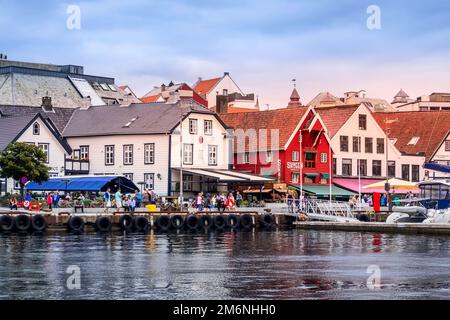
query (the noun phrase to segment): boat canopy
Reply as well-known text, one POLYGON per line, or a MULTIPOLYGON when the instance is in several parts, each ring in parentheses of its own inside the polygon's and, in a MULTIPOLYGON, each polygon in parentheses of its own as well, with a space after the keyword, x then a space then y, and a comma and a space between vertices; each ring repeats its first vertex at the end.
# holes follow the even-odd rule
POLYGON ((426 169, 439 172, 446 173, 450 173, 450 166, 442 164, 434 163, 425 163, 423 167, 426 169))

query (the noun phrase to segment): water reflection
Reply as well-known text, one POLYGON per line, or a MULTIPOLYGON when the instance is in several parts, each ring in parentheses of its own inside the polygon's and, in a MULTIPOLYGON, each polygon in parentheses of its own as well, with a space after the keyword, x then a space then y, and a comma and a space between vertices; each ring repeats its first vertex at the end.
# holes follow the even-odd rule
POLYGON ((424 236, 297 230, 285 230, 213 233, 185 233, 159 234, 152 232, 146 235, 106 234, 28 236, 30 235, 0 235, 0 299, 100 299, 289 299, 345 299, 450 298, 450 280, 448 276, 450 264, 450 238, 424 236), (381 270, 382 290, 369 290, 365 284, 369 276, 366 272, 369 265, 378 265, 381 270), (66 288, 67 266, 78 265, 81 270, 81 290, 70 290, 66 288))

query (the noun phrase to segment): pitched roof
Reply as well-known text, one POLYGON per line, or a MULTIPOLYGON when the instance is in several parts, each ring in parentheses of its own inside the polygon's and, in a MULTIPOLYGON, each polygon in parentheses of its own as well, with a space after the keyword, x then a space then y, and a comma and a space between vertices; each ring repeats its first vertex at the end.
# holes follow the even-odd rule
POLYGON ((31 121, 35 118, 36 114, 29 114, 24 116, 4 116, 0 117, 0 150, 4 150, 20 133, 31 121))
POLYGON ((41 107, 27 106, 18 106, 0 105, 0 112, 7 116, 15 116, 22 117, 30 115, 34 116, 39 112, 44 119, 50 119, 56 127, 59 132, 62 132, 75 110, 71 108, 53 108, 53 112, 45 112, 41 107))
POLYGON ((222 78, 223 77, 219 77, 219 78, 210 79, 206 80, 202 80, 197 83, 193 89, 194 89, 194 91, 203 96, 206 96, 216 85, 222 78))
POLYGON ((217 115, 206 108, 194 102, 189 109, 188 104, 182 104, 186 107, 181 108, 181 103, 173 104, 154 103, 142 104, 132 104, 126 107, 116 106, 103 106, 93 107, 84 110, 77 109, 63 132, 63 136, 67 137, 86 136, 121 135, 134 134, 157 134, 170 133, 178 124, 182 116, 185 117, 191 113, 197 113, 210 114, 215 116, 221 121, 217 115))
POLYGON ((390 139, 396 139, 395 145, 397 149, 403 153, 414 155, 423 153, 428 161, 450 130, 450 111, 412 111, 410 112, 373 113, 374 117, 382 129, 386 131, 390 139))
POLYGON ((400 90, 394 97, 408 98, 410 96, 402 89, 400 89, 400 90))
POLYGON ((157 101, 161 96, 160 94, 156 94, 158 95, 146 96, 142 97, 140 100, 144 103, 150 103, 157 102, 157 101))
MULTIPOLYGON (((260 129, 267 129, 267 146, 272 149, 282 150, 295 130, 303 116, 304 116, 309 109, 305 107, 303 108, 287 108, 264 111, 221 114, 220 116, 226 124, 236 130, 241 129, 245 131, 250 129, 254 129, 258 135, 260 129), (270 129, 279 129, 279 148, 272 146, 271 139, 270 129)), ((246 151, 250 150, 249 145, 249 141, 246 141, 246 151)))
POLYGON ((327 105, 331 104, 336 105, 344 105, 344 103, 338 98, 329 92, 321 92, 306 105, 316 108, 326 104, 327 105))
POLYGON ((332 138, 347 121, 359 107, 361 105, 338 105, 340 106, 323 107, 319 108, 315 108, 315 110, 319 115, 327 128, 329 136, 332 138))

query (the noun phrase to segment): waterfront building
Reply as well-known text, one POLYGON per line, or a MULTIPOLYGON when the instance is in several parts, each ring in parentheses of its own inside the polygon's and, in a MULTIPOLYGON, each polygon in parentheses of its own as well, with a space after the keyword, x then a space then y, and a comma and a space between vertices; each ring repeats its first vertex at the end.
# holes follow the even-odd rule
MULTIPOLYGON (((432 163, 446 165, 450 165, 450 111, 418 111, 406 112, 385 113, 378 113, 373 115, 381 127, 385 122, 391 123, 386 131, 393 144, 402 154, 423 157, 424 161, 421 166, 425 163, 432 163)), ((437 173, 432 170, 423 168, 421 173, 421 180, 441 176, 442 178, 442 173, 437 173)), ((405 178, 412 177, 412 167, 409 168, 407 162, 402 165, 400 178, 405 178)))
MULTIPOLYGON (((362 180, 362 186, 386 179, 386 175, 410 181, 417 182, 424 179, 425 173, 422 167, 425 161, 425 156, 420 153, 409 153, 399 149, 392 132, 397 132, 397 125, 389 116, 396 114, 390 112, 380 113, 371 111, 365 103, 353 105, 343 105, 322 107, 315 109, 328 131, 331 141, 331 145, 334 152, 333 172, 335 176, 334 182, 339 185, 355 191, 359 191, 359 176, 362 180), (392 133, 387 135, 386 131, 392 133)), ((414 129, 412 126, 410 131, 404 134, 412 138, 414 129)))
MULTIPOLYGON (((269 177, 295 187, 302 187, 307 193, 322 196, 329 195, 329 183, 333 179, 331 162, 333 155, 326 127, 314 108, 303 106, 300 101, 300 96, 294 87, 288 106, 284 108, 264 111, 220 114, 223 121, 234 129, 235 136, 233 153, 234 161, 233 168, 239 171, 269 177)), ((333 185, 331 193, 335 196, 351 194, 346 191, 333 185)))
POLYGON ((180 191, 180 171, 183 170, 183 191, 186 196, 202 191, 228 190, 229 183, 250 181, 254 178, 247 175, 238 177, 231 172, 229 155, 230 141, 226 126, 218 115, 192 100, 184 100, 174 104, 159 103, 133 104, 125 107, 117 106, 101 106, 76 110, 62 134, 73 148, 72 157, 66 160, 66 174, 115 175, 123 175, 140 187, 154 189, 160 196, 177 196, 180 191))
POLYGON ((144 103, 162 103, 173 104, 183 100, 188 100, 192 99, 197 103, 205 107, 209 106, 207 100, 194 91, 190 86, 185 83, 173 84, 175 83, 171 82, 167 85, 163 84, 159 87, 155 86, 152 90, 145 94, 140 100, 144 103))
POLYGON ((25 62, 0 59, 0 105, 21 105, 39 107, 41 106, 41 101, 43 97, 50 97, 54 107, 63 108, 73 108, 115 104, 124 105, 140 102, 135 96, 123 90, 115 84, 115 78, 93 75, 88 75, 84 73, 84 67, 75 65, 59 65, 25 62))
MULTIPOLYGON (((60 132, 64 127, 73 112, 73 109, 55 108, 51 108, 51 98, 44 99, 46 106, 41 109, 40 108, 25 106, 0 106, 0 151, 5 149, 11 143, 18 142, 22 142, 36 145, 43 150, 47 157, 46 165, 50 168, 49 175, 53 177, 64 175, 64 160, 66 156, 70 155, 72 151, 66 140, 60 136, 60 132)), ((0 193, 12 193, 19 192, 20 188, 19 182, 12 179, 0 178, 0 193)))
POLYGON ((423 95, 415 99, 410 99, 408 95, 402 90, 394 97, 393 106, 397 109, 395 110, 400 112, 423 111, 429 111, 450 110, 450 93, 433 93, 429 95, 423 95))
POLYGON ((258 99, 253 93, 249 94, 245 94, 231 77, 229 73, 225 72, 223 76, 211 79, 204 80, 201 78, 193 85, 194 91, 207 100, 208 109, 209 108, 220 113, 246 111, 259 111, 259 104, 258 99))

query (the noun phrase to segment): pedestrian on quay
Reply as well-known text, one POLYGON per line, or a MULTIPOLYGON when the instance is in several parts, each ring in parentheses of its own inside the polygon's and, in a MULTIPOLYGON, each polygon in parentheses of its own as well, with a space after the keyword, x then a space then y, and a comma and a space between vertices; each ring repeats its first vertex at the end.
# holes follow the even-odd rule
POLYGON ((145 207, 150 204, 150 194, 148 190, 149 189, 145 189, 144 194, 143 192, 142 198, 143 206, 145 207))
POLYGON ((120 211, 120 209, 122 206, 122 195, 120 187, 115 194, 116 205, 117 211, 120 211))
POLYGON ((111 206, 111 192, 110 188, 107 188, 107 190, 104 194, 103 199, 104 197, 104 205, 106 209, 106 212, 111 206))
POLYGON ((143 196, 141 192, 142 191, 136 191, 135 194, 134 198, 135 200, 135 208, 140 208, 143 198, 143 196))
POLYGON ((290 213, 294 213, 294 210, 293 205, 295 201, 295 197, 294 192, 293 190, 288 190, 288 192, 286 198, 286 202, 288 206, 288 212, 290 213))
POLYGON ((52 206, 53 200, 52 194, 49 193, 46 197, 46 201, 49 209, 52 210, 52 206))
POLYGON ((226 209, 230 211, 235 209, 235 200, 232 192, 230 192, 227 198, 226 203, 226 209))
POLYGON ((237 191, 236 194, 236 206, 239 207, 240 207, 242 202, 243 198, 239 191, 237 191))
POLYGON ((16 210, 17 212, 18 208, 18 202, 16 197, 14 196, 12 196, 9 201, 9 206, 10 210, 16 210))
POLYGON ((203 192, 199 192, 196 198, 196 203, 197 209, 199 212, 203 211, 204 200, 203 199, 203 192))
POLYGON ((59 191, 54 191, 54 192, 52 196, 52 202, 53 208, 58 209, 58 205, 60 198, 59 191))
POLYGON ((210 200, 210 209, 211 211, 215 209, 216 208, 217 198, 216 200, 216 196, 217 195, 213 194, 210 200))
POLYGON ((227 201, 225 194, 221 193, 223 194, 220 194, 219 199, 218 209, 219 213, 220 211, 225 212, 226 206, 226 199, 227 201))

